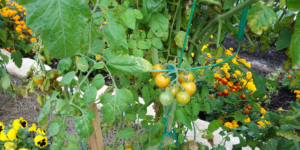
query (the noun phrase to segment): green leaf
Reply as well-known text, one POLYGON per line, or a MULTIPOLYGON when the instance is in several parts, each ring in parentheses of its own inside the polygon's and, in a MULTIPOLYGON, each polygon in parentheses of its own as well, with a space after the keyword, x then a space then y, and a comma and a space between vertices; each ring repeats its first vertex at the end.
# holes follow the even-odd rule
POLYGON ((100 101, 103 105, 101 109, 101 113, 103 114, 103 122, 106 123, 111 123, 124 111, 126 111, 129 106, 127 105, 133 103, 134 101, 132 93, 127 89, 115 89, 115 94, 114 96, 108 93, 103 96, 100 101))
POLYGON ((198 115, 200 111, 200 105, 194 101, 191 101, 192 106, 192 110, 194 115, 198 115))
POLYGON ((198 2, 205 2, 217 5, 220 7, 222 7, 222 5, 220 1, 221 0, 201 0, 198 2))
POLYGON ((33 3, 27 3, 26 7, 27 7, 26 23, 28 27, 34 30, 38 33, 41 33, 41 38, 43 39, 45 46, 54 57, 58 59, 73 56, 76 52, 80 43, 80 35, 82 30, 82 26, 87 23, 84 21, 90 16, 90 12, 88 6, 85 1, 79 0, 67 0, 45 1, 40 1, 38 0, 33 3))
POLYGON ((143 14, 139 11, 141 10, 134 9, 133 12, 134 10, 134 15, 136 18, 137 19, 143 19, 143 14))
POLYGON ((124 76, 121 76, 120 79, 120 84, 124 86, 127 86, 131 84, 131 81, 124 76))
POLYGON ((130 139, 132 136, 134 132, 134 129, 132 128, 127 128, 123 130, 122 130, 116 134, 116 137, 124 139, 130 139))
POLYGON ((151 46, 151 40, 147 39, 145 40, 139 40, 138 43, 138 47, 141 49, 149 49, 151 46))
POLYGON ((1 40, 5 43, 6 43, 7 35, 5 31, 4 30, 0 28, 0 40, 1 40))
POLYGON ((288 9, 291 11, 296 11, 300 10, 300 0, 286 0, 286 4, 288 9))
POLYGON ((289 30, 289 28, 283 28, 282 30, 281 28, 280 35, 276 44, 276 49, 275 51, 281 50, 290 46, 291 40, 293 34, 293 30, 289 30))
POLYGON ((244 115, 243 114, 241 111, 235 111, 234 113, 234 117, 236 121, 244 122, 244 119, 247 119, 248 117, 244 115))
MULTIPOLYGON (((225 23, 223 26, 227 33, 231 35, 237 35, 238 33, 237 29, 236 29, 230 21, 231 20, 227 19, 226 18, 225 23)), ((231 0, 227 0, 229 1, 231 0)))
POLYGON ((245 141, 244 137, 243 137, 235 130, 233 130, 233 137, 238 137, 240 139, 240 143, 242 147, 246 147, 247 145, 246 141, 245 141))
POLYGON ((280 10, 282 8, 286 5, 286 0, 278 0, 280 1, 279 6, 280 10))
POLYGON ((123 145, 120 145, 117 150, 123 150, 124 149, 123 145))
POLYGON ((274 81, 266 78, 266 82, 271 85, 275 87, 279 87, 279 85, 277 81, 274 81))
POLYGON ((77 65, 78 69, 82 71, 82 72, 86 72, 88 70, 88 66, 89 66, 87 61, 84 57, 80 57, 77 61, 77 65))
POLYGON ((23 55, 18 51, 14 52, 11 53, 11 58, 17 67, 20 68, 22 65, 22 59, 23 55))
POLYGON ((72 80, 75 76, 76 75, 75 71, 70 71, 72 72, 69 72, 65 75, 63 77, 61 81, 62 84, 66 85, 70 84, 72 80))
POLYGON ((65 106, 67 105, 67 101, 60 99, 56 102, 56 104, 55 111, 58 112, 62 110, 64 110, 65 106))
POLYGON ((97 90, 101 89, 104 85, 105 83, 104 78, 102 74, 97 74, 93 79, 91 85, 94 85, 92 86, 96 87, 97 90))
POLYGON ((260 75, 256 72, 253 72, 252 75, 253 77, 253 81, 257 89, 254 93, 254 96, 257 97, 261 98, 265 96, 266 92, 266 78, 260 75))
POLYGON ((102 8, 110 6, 113 1, 114 0, 101 0, 99 4, 102 8))
POLYGON ((0 56, 6 64, 9 62, 9 57, 5 55, 2 53, 0 53, 0 56))
POLYGON ((133 56, 143 58, 144 54, 144 51, 136 49, 134 49, 133 52, 133 56))
POLYGON ((158 12, 162 10, 164 6, 164 0, 147 0, 147 4, 146 5, 148 9, 149 12, 152 13, 158 12))
MULTIPOLYGON (((152 41, 152 45, 156 48, 162 50, 163 48, 163 44, 160 38, 154 37, 152 41)), ((149 30, 149 32, 150 32, 150 31, 149 30)))
POLYGON ((181 133, 178 137, 178 142, 182 144, 184 141, 184 135, 182 134, 181 133))
POLYGON ((153 15, 150 21, 149 26, 150 27, 152 32, 158 37, 165 37, 167 35, 168 37, 168 32, 169 22, 167 18, 166 19, 165 15, 161 14, 157 14, 153 15))
MULTIPOLYGON (((179 48, 183 48, 184 39, 185 39, 186 32, 182 31, 179 31, 175 37, 174 39, 176 44, 179 48)), ((185 50, 188 50, 188 38, 186 41, 185 50)))
POLYGON ((7 90, 10 86, 11 80, 9 74, 7 74, 4 70, 3 72, 5 73, 4 76, 1 76, 2 86, 4 90, 7 90))
POLYGON ((41 111, 38 118, 38 122, 42 121, 44 118, 46 116, 50 114, 51 102, 55 100, 59 100, 55 97, 57 97, 58 93, 53 93, 49 99, 44 103, 44 106, 41 111))
POLYGON ((94 67, 93 67, 96 71, 96 69, 100 69, 104 67, 104 63, 102 62, 101 62, 94 64, 94 67))
POLYGON ((104 42, 101 40, 98 39, 94 41, 92 45, 91 51, 94 55, 97 54, 98 54, 103 51, 103 50, 105 46, 105 42, 104 42))
POLYGON ((273 9, 273 6, 267 7, 267 6, 263 4, 265 3, 260 1, 251 6, 251 7, 248 12, 247 18, 248 22, 248 26, 250 27, 251 31, 259 35, 261 35, 263 31, 266 31, 269 27, 271 24, 272 20, 275 20, 273 19, 278 17, 277 16, 273 9))
MULTIPOLYGON (((119 54, 127 54, 128 52, 127 38, 126 35, 124 28, 123 29, 122 25, 115 23, 114 20, 108 20, 108 24, 103 26, 102 32, 105 37, 106 42, 107 41, 109 49, 114 53, 119 54)), ((106 49, 105 53, 107 51, 106 49)))
POLYGON ((205 109, 207 114, 211 113, 210 112, 210 108, 211 108, 209 103, 205 101, 205 109))
POLYGON ((115 55, 108 49, 106 49, 103 56, 107 61, 106 65, 108 67, 112 74, 118 75, 122 75, 126 74, 133 75, 139 73, 144 73, 149 71, 152 70, 152 66, 151 63, 146 60, 142 58, 125 55, 121 56, 115 55))
POLYGON ((73 64, 71 58, 63 58, 65 59, 61 59, 58 64, 57 68, 58 72, 58 74, 61 74, 65 71, 70 71, 71 67, 72 69, 73 64))
POLYGON ((94 25, 96 26, 100 26, 104 19, 101 13, 102 12, 95 12, 92 16, 94 25))
POLYGON ((62 121, 62 119, 61 118, 58 118, 54 119, 54 120, 50 122, 50 125, 48 131, 51 136, 57 135, 57 133, 58 133, 60 129, 60 125, 62 121))
POLYGON ((260 134, 258 125, 256 124, 252 121, 246 124, 249 128, 252 133, 254 133, 257 138, 260 138, 260 134))
POLYGON ((222 121, 220 120, 214 120, 209 124, 208 128, 208 132, 209 131, 212 133, 218 129, 222 124, 222 121))
POLYGON ((235 0, 226 0, 223 8, 221 9, 225 9, 223 10, 228 9, 229 9, 233 7, 235 2, 235 0))
POLYGON ((209 91, 207 86, 205 83, 202 87, 201 93, 201 97, 205 97, 209 95, 209 91))
POLYGON ((188 114, 184 108, 179 108, 181 109, 177 109, 175 113, 176 118, 182 123, 183 123, 184 126, 191 130, 192 130, 191 122, 190 122, 188 114))
POLYGON ((213 72, 209 69, 205 69, 203 73, 203 76, 205 80, 206 81, 212 85, 214 85, 214 77, 213 72))
POLYGON ((128 39, 128 47, 132 49, 135 49, 137 47, 136 42, 136 40, 128 39))
POLYGON ((145 85, 141 91, 143 99, 146 105, 147 104, 150 102, 150 95, 149 91, 150 91, 148 86, 146 84, 146 87, 145 85))
POLYGON ((78 136, 85 139, 89 139, 89 137, 93 134, 94 130, 94 128, 92 124, 92 120, 93 121, 95 117, 95 113, 92 110, 88 109, 82 109, 82 116, 79 116, 74 119, 74 126, 76 133, 77 131, 78 136))
POLYGON ((277 146, 278 142, 276 139, 269 139, 267 142, 266 149, 264 150, 277 150, 277 146))
POLYGON ((134 101, 137 102, 139 101, 138 96, 137 90, 132 86, 131 88, 130 86, 130 90, 133 95, 134 101))
POLYGON ((290 46, 290 51, 292 59, 292 63, 293 67, 297 68, 298 70, 300 67, 300 52, 299 54, 300 48, 299 46, 300 42, 300 13, 298 13, 295 25, 294 26, 294 35, 293 33, 292 38, 290 46))
POLYGON ((203 65, 206 61, 206 60, 205 56, 202 56, 202 54, 199 58, 198 63, 199 61, 199 64, 203 65))
POLYGON ((222 46, 221 46, 217 48, 215 52, 215 59, 217 59, 221 57, 224 50, 222 46))
POLYGON ((134 14, 134 10, 133 10, 130 8, 129 8, 124 11, 126 12, 121 13, 121 16, 120 17, 127 26, 128 27, 131 29, 135 29, 135 27, 136 19, 134 14))
POLYGON ((88 86, 83 96, 85 103, 89 105, 93 104, 95 101, 97 92, 97 88, 95 86, 91 85, 92 86, 88 86))

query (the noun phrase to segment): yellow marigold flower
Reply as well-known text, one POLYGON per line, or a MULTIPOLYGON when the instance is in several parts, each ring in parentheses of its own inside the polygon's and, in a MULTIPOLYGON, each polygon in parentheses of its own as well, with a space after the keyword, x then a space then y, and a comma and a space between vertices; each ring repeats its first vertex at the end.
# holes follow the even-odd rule
POLYGON ((203 50, 207 48, 207 45, 204 45, 201 50, 203 51, 203 50))
POLYGON ((213 39, 213 35, 211 35, 210 38, 213 39))
POLYGON ((233 128, 238 128, 239 127, 238 123, 234 120, 230 123, 232 123, 233 128))
POLYGON ((207 53, 207 57, 212 58, 211 54, 209 53, 207 53))
POLYGON ((231 129, 233 128, 233 127, 232 123, 228 122, 227 122, 223 125, 231 129))
POLYGON ((243 63, 247 63, 248 62, 244 59, 239 59, 239 61, 243 63))
POLYGON ((267 112, 264 108, 261 108, 261 113, 264 114, 267 112))
POLYGON ((191 57, 194 57, 194 53, 191 53, 191 57))
POLYGON ((236 69, 235 74, 239 76, 240 74, 241 76, 241 73, 238 69, 237 71, 236 69))
POLYGON ((24 39, 24 35, 19 35, 19 39, 24 39))
POLYGON ((233 58, 232 61, 232 63, 237 64, 239 63, 237 61, 236 58, 233 58))
POLYGON ((300 93, 300 91, 299 90, 295 90, 294 93, 298 93, 296 94, 300 93))
POLYGON ((18 28, 17 26, 16 30, 18 33, 22 33, 22 28, 18 28))
POLYGON ((15 22, 18 26, 20 23, 20 21, 15 21, 15 22))
POLYGON ((233 51, 233 48, 231 47, 228 49, 231 51, 233 51))
POLYGON ((235 78, 237 78, 237 74, 236 76, 235 72, 232 76, 235 78))
POLYGON ((32 34, 32 30, 30 29, 29 28, 28 33, 32 34))
POLYGON ((228 50, 227 49, 225 54, 229 56, 233 56, 232 55, 231 51, 228 50))
POLYGON ((36 38, 31 38, 30 41, 35 42, 36 42, 36 38))
POLYGON ((26 30, 28 29, 26 25, 23 25, 23 29, 26 30))
POLYGON ((263 115, 259 118, 264 119, 264 115, 263 115))
POLYGON ((282 111, 283 110, 281 106, 279 109, 278 107, 278 111, 282 111))
POLYGON ((225 76, 225 78, 230 78, 230 74, 228 72, 225 76))
POLYGON ((216 78, 221 76, 217 73, 215 73, 214 76, 216 78))
POLYGON ((7 136, 10 142, 11 141, 17 140, 16 133, 17 135, 17 131, 14 129, 10 129, 7 134, 7 136))
POLYGON ((269 121, 265 120, 263 120, 267 123, 265 124, 271 124, 269 121))
POLYGON ((34 139, 35 145, 39 147, 40 148, 45 148, 43 147, 47 146, 47 137, 45 137, 41 135, 37 135, 34 139))
POLYGON ((18 9, 19 13, 20 12, 24 11, 22 9, 18 9))
POLYGON ((223 61, 223 59, 220 59, 216 60, 216 63, 219 63, 223 61))
POLYGON ((108 22, 106 21, 104 21, 104 24, 108 24, 108 22))
POLYGON ((24 12, 24 15, 26 15, 26 12, 24 12))
POLYGON ((234 86, 233 85, 233 81, 230 81, 226 84, 230 87, 234 86))
POLYGON ((7 150, 13 150, 17 148, 17 145, 15 143, 11 142, 6 142, 4 145, 4 146, 6 149, 7 150))
POLYGON ((300 98, 300 94, 298 94, 297 93, 296 98, 300 98))
POLYGON ((23 11, 26 11, 26 8, 23 8, 23 11))
POLYGON ((141 28, 139 31, 142 32, 141 28))
POLYGON ((261 121, 258 121, 257 124, 259 124, 259 128, 265 128, 265 123, 261 121))
POLYGON ((152 80, 152 78, 150 78, 149 81, 150 83, 152 80))
POLYGON ((251 68, 251 64, 249 63, 245 63, 245 65, 249 68, 251 68))
POLYGON ((32 125, 28 130, 28 131, 32 131, 36 132, 36 128, 37 130, 36 125, 34 122, 32 125))
POLYGON ((247 72, 246 75, 246 77, 249 81, 252 77, 252 73, 251 72, 247 72))
POLYGON ((251 121, 250 118, 246 118, 248 119, 244 119, 245 124, 246 123, 249 123, 251 121))

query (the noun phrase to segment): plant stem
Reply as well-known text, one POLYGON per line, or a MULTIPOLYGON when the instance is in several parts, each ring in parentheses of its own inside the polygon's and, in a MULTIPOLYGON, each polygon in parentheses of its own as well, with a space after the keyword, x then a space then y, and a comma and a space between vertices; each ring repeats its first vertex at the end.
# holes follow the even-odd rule
MULTIPOLYGON (((176 35, 180 30, 181 22, 181 18, 182 8, 183 7, 179 6, 178 11, 176 15, 177 16, 176 19, 177 17, 176 24, 176 35)), ((178 59, 177 57, 178 61, 177 62, 181 61, 180 60, 181 52, 181 50, 178 46, 177 49, 177 55, 178 59)))
POLYGON ((223 21, 219 20, 218 29, 217 42, 217 49, 219 47, 220 43, 220 39, 222 26, 222 22, 223 21))
MULTIPOLYGON (((167 60, 166 58, 167 62, 170 54, 171 48, 170 50, 171 46, 171 42, 173 29, 174 23, 176 18, 175 17, 177 15, 174 16, 171 26, 171 28, 169 36, 168 47, 168 51, 167 60)), ((180 4, 181 0, 179 0, 177 4, 176 10, 175 13, 176 14, 177 14, 178 10, 178 9, 180 6, 180 4)), ((172 7, 173 9, 174 4, 172 7)), ((172 0, 174 1, 176 0, 172 0)))
POLYGON ((198 47, 196 51, 195 58, 196 61, 194 62, 196 63, 200 56, 200 54, 202 51, 202 47, 206 44, 210 37, 210 35, 212 35, 214 33, 218 26, 214 26, 208 33, 201 42, 198 47))
MULTIPOLYGON (((117 133, 120 132, 120 131, 122 128, 124 121, 123 111, 121 114, 121 118, 120 123, 118 128, 117 133)), ((119 138, 117 137, 116 136, 112 149, 115 149, 117 142, 119 138)))
POLYGON ((197 43, 195 43, 198 36, 197 36, 200 32, 204 25, 204 24, 206 21, 207 20, 209 11, 207 9, 207 12, 206 10, 202 20, 201 19, 200 24, 197 28, 194 35, 193 36, 192 40, 188 42, 190 42, 195 45, 190 45, 189 52, 188 50, 188 55, 186 56, 191 56, 191 54, 194 50, 194 47, 198 48, 197 47, 195 44, 197 43))
MULTIPOLYGON (((174 99, 172 104, 171 105, 171 106, 168 118, 166 127, 167 127, 166 131, 167 133, 172 132, 172 125, 174 118, 174 113, 177 105, 177 101, 178 100, 174 99)), ((172 140, 172 137, 170 136, 166 136, 165 140, 168 141, 168 140, 172 140)))
POLYGON ((70 100, 70 96, 68 90, 68 86, 66 85, 64 85, 64 90, 66 97, 67 101, 70 100))
POLYGON ((211 21, 207 24, 207 25, 201 32, 198 37, 199 38, 203 37, 205 33, 217 23, 218 23, 219 20, 224 20, 232 16, 238 12, 241 11, 254 3, 258 2, 260 0, 248 0, 244 2, 237 6, 231 10, 221 15, 217 16, 211 21))
POLYGON ((151 46, 150 51, 151 49, 152 63, 154 64, 158 64, 159 63, 158 52, 158 51, 155 47, 151 46))

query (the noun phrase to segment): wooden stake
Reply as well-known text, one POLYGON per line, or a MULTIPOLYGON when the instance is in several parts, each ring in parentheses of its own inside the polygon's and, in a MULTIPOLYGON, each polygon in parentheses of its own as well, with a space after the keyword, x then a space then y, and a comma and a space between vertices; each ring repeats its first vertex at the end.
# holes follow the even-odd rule
POLYGON ((95 120, 93 120, 92 124, 94 127, 94 132, 91 136, 88 142, 89 148, 91 150, 104 150, 104 146, 103 141, 102 133, 100 125, 100 121, 97 107, 95 103, 91 104, 93 105, 88 106, 89 109, 93 110, 93 113, 94 112, 96 116, 95 120))

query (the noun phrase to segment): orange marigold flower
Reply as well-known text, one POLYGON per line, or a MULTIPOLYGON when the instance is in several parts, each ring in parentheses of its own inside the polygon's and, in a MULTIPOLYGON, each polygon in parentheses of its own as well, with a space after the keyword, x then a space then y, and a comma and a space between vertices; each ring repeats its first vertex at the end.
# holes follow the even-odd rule
POLYGON ((22 28, 18 28, 17 26, 16 30, 18 33, 22 33, 22 28))
POLYGON ((288 75, 288 79, 289 77, 290 79, 294 77, 292 75, 288 75))
POLYGON ((28 33, 32 34, 32 30, 30 29, 29 28, 28 33))
POLYGON ((16 50, 12 50, 11 53, 16 52, 16 50))
POLYGON ((30 41, 35 42, 36 42, 36 38, 31 38, 30 41))

